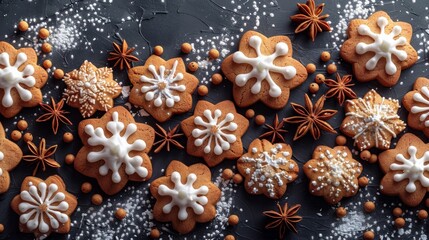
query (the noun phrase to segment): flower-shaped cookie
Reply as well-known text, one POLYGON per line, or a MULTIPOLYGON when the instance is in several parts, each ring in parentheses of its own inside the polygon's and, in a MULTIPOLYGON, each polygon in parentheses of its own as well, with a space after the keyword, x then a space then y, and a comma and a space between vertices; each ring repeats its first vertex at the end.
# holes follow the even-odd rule
POLYGON ((359 189, 358 178, 362 171, 362 166, 359 162, 352 158, 352 154, 348 148, 344 146, 337 146, 332 149, 332 148, 325 146, 317 146, 313 153, 312 159, 305 164, 303 168, 306 175, 310 179, 309 189, 312 194, 316 196, 323 196, 326 202, 330 204, 336 204, 344 197, 350 197, 356 195, 359 189))
POLYGON ((243 116, 237 113, 233 102, 226 100, 215 105, 207 101, 199 100, 194 111, 194 115, 182 121, 181 126, 182 130, 188 139, 187 144, 187 153, 193 156, 199 157, 203 157, 207 164, 211 167, 217 165, 225 159, 234 159, 240 157, 243 152, 243 147, 241 138, 246 131, 249 125, 249 121, 243 116))
POLYGON ((423 200, 425 195, 429 188, 429 144, 426 144, 416 136, 410 133, 405 133, 399 140, 395 148, 383 152, 378 156, 380 167, 385 174, 385 175, 381 181, 381 192, 386 195, 395 196, 399 195, 400 199, 406 204, 410 206, 416 206, 423 200))
POLYGON ((241 175, 245 176, 245 183, 244 183, 246 190, 249 194, 263 194, 268 197, 274 199, 278 199, 283 196, 287 188, 287 184, 294 181, 298 176, 299 168, 297 163, 291 159, 292 155, 292 150, 289 145, 282 143, 271 144, 269 141, 265 140, 256 139, 250 144, 248 153, 245 153, 237 162, 237 168, 241 175))
POLYGON ((365 82, 376 79, 384 86, 390 87, 396 84, 400 76, 402 69, 410 68, 417 60, 418 55, 414 48, 409 44, 412 36, 412 26, 404 22, 393 22, 388 14, 382 11, 379 11, 370 16, 367 20, 359 19, 355 19, 350 22, 348 29, 348 35, 349 39, 342 45, 340 53, 342 58, 353 65, 354 76, 361 82, 365 82))
POLYGON ((11 45, 5 42, 0 42, 0 114, 7 118, 12 117, 19 113, 23 107, 34 107, 42 102, 42 94, 40 89, 45 85, 48 77, 47 72, 41 67, 37 65, 37 53, 31 48, 22 48, 17 50, 11 45))
POLYGON ((154 142, 155 132, 153 128, 148 125, 141 123, 136 123, 129 111, 122 106, 118 106, 109 110, 99 119, 88 119, 80 122, 78 131, 81 139, 84 145, 80 150, 75 158, 74 165, 75 169, 86 176, 96 178, 102 190, 107 194, 112 195, 117 193, 125 186, 128 181, 144 181, 150 178, 152 174, 152 167, 150 159, 147 154, 150 150, 154 142))
POLYGON ((35 177, 26 177, 22 183, 20 194, 14 197, 11 203, 11 207, 16 213, 20 215, 19 220, 21 231, 27 233, 33 233, 37 239, 44 239, 49 236, 51 232, 64 233, 68 233, 70 230, 71 221, 70 216, 73 213, 77 206, 77 201, 76 197, 66 191, 66 186, 59 175, 49 176, 45 181, 35 177))
POLYGON ((429 79, 421 77, 415 81, 414 85, 413 90, 407 93, 402 100, 403 106, 407 109, 408 113, 409 111, 407 124, 414 129, 422 131, 428 138, 429 136, 429 79))
POLYGON ((405 129, 406 125, 400 118, 397 112, 400 107, 398 100, 394 99, 382 97, 373 89, 366 93, 364 97, 347 101, 345 108, 346 112, 346 116, 341 125, 340 130, 346 135, 354 139, 354 143, 360 150, 369 149, 373 147, 384 150, 390 148, 391 139, 405 129))
POLYGON ((64 91, 63 97, 66 99, 66 103, 72 107, 78 108, 83 117, 91 117, 97 110, 106 111, 113 107, 113 99, 120 96, 122 87, 117 82, 113 80, 113 72, 111 68, 104 67, 102 68, 98 68, 86 60, 84 62, 78 70, 74 70, 66 74, 63 80, 68 87, 64 91))
POLYGON ((133 104, 142 107, 152 116, 158 121, 164 122, 171 118, 175 114, 180 114, 189 111, 192 107, 192 94, 198 85, 199 81, 195 76, 186 72, 186 66, 181 58, 173 58, 167 61, 155 55, 151 55, 147 60, 144 66, 135 67, 128 70, 128 75, 133 87, 130 92, 129 101, 133 104))
POLYGON ((220 189, 211 182, 211 173, 209 168, 203 164, 195 164, 188 167, 179 161, 173 160, 167 168, 165 176, 157 179, 152 182, 149 189, 156 200, 153 210, 153 215, 156 220, 162 222, 171 222, 174 229, 182 234, 189 233, 195 226, 196 222, 202 223, 210 221, 216 216, 216 204, 219 200, 221 195, 220 189))
POLYGON ((296 60, 292 58, 292 47, 290 39, 286 36, 276 36, 268 38, 258 32, 252 31, 248 31, 242 36, 239 47, 239 51, 227 57, 223 62, 221 67, 224 74, 233 84, 233 96, 237 105, 241 107, 246 107, 260 100, 269 107, 275 109, 283 108, 287 103, 290 94, 290 90, 302 84, 307 79, 307 73, 304 66, 296 60))
POLYGON ((9 172, 13 169, 18 165, 22 158, 23 154, 19 146, 7 139, 6 140, 5 132, 1 123, 0 124, 0 194, 4 193, 9 189, 10 183, 10 177, 9 172))

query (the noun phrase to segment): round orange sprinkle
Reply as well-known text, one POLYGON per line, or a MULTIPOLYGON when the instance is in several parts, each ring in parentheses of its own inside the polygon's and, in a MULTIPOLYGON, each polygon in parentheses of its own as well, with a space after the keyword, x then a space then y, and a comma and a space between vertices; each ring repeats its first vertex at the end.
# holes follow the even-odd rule
POLYGON ((84 182, 81 186, 81 191, 84 193, 88 193, 92 190, 92 186, 91 183, 87 182, 84 182))
POLYGON ((313 74, 316 70, 316 65, 312 63, 310 63, 306 65, 306 69, 308 74, 313 74))
POLYGON ((44 28, 40 28, 39 31, 39 33, 38 34, 41 39, 45 39, 49 37, 50 33, 48 29, 44 28))
POLYGON ((369 181, 367 177, 363 176, 364 177, 361 177, 358 179, 358 183, 360 187, 366 187, 368 185, 369 181))
POLYGON ((338 218, 341 218, 347 215, 347 210, 343 207, 338 207, 336 210, 336 214, 338 218))
POLYGON ((41 49, 43 53, 50 53, 52 50, 52 45, 48 43, 43 43, 41 49))
POLYGON ((418 211, 418 215, 417 215, 420 220, 424 220, 424 219, 428 218, 428 212, 426 210, 422 209, 418 211))
POLYGON ((116 212, 115 211, 115 216, 118 220, 122 220, 126 217, 127 213, 125 209, 121 208, 118 208, 116 212))
POLYGON ((231 169, 227 168, 223 170, 222 174, 222 178, 226 179, 224 180, 229 180, 233 178, 234 174, 234 173, 231 169))
POLYGON ((313 94, 318 92, 319 90, 319 85, 316 83, 312 83, 309 85, 309 89, 310 93, 314 93, 313 94))
POLYGON ((338 135, 335 140, 335 141, 338 146, 342 146, 346 145, 347 141, 346 137, 341 135, 338 135))
POLYGON ((234 175, 233 178, 233 182, 237 184, 239 184, 243 181, 243 177, 239 174, 238 173, 234 175))
POLYGON ((193 72, 197 71, 199 67, 197 62, 190 62, 188 65, 188 67, 189 71, 193 72))
POLYGON ((65 163, 69 165, 73 164, 74 162, 75 156, 72 154, 67 154, 65 157, 65 163))
POLYGON ((28 128, 28 124, 27 121, 22 119, 23 120, 19 120, 17 124, 17 128, 22 131, 26 130, 28 128))
POLYGON ((3 233, 5 228, 4 229, 4 225, 2 224, 0 224, 0 233, 3 233))
POLYGON ((378 156, 375 154, 371 154, 371 155, 368 161, 371 163, 376 163, 378 159, 378 156))
POLYGON ((232 235, 229 235, 225 236, 224 240, 235 240, 235 237, 232 235))
POLYGON ((326 62, 330 60, 331 56, 329 52, 325 51, 321 53, 320 58, 323 62, 326 62))
POLYGON ((216 49, 211 49, 209 52, 209 58, 212 59, 217 59, 219 56, 220 55, 218 50, 216 49))
POLYGON ((402 209, 398 207, 395 207, 392 212, 393 216, 398 217, 400 217, 403 213, 402 209))
POLYGON ((155 239, 161 238, 160 237, 160 232, 157 228, 153 228, 152 230, 151 228, 150 237, 150 238, 155 239))
POLYGON ((181 51, 186 54, 189 54, 192 50, 192 45, 188 43, 183 43, 181 46, 181 51))
POLYGON ((63 134, 63 140, 64 142, 69 143, 73 141, 74 137, 72 133, 68 132, 67 132, 63 134))
POLYGON ((237 215, 233 214, 234 215, 230 215, 228 218, 228 224, 232 226, 234 226, 238 224, 239 222, 239 217, 237 215))
POLYGON ((154 47, 153 52, 155 55, 160 56, 163 54, 163 47, 159 45, 158 45, 154 47))
POLYGON ((317 74, 315 77, 315 82, 319 84, 323 83, 325 80, 325 76, 322 74, 317 74))
POLYGON ((33 135, 30 133, 28 132, 24 134, 23 139, 25 142, 28 142, 33 140, 33 135))
POLYGON ((57 69, 55 70, 53 75, 55 79, 59 80, 63 79, 64 75, 64 71, 61 69, 57 69))
POLYGON ((19 31, 24 32, 26 32, 28 30, 29 26, 29 25, 26 21, 22 20, 21 20, 18 25, 18 27, 19 31))
POLYGON ((375 203, 371 201, 368 201, 364 203, 364 211, 368 213, 373 213, 371 212, 375 211, 376 205, 375 207, 375 203))
POLYGON ((200 85, 197 90, 198 94, 201 96, 205 96, 207 95, 209 91, 207 87, 208 86, 202 85, 200 85))
POLYGON ((14 141, 18 141, 22 138, 22 134, 21 132, 17 130, 13 130, 11 134, 11 139, 14 141))
POLYGON ((266 121, 264 116, 262 115, 257 115, 255 118, 255 123, 258 125, 263 125, 265 122, 266 121))
POLYGON ((369 230, 367 231, 365 231, 363 235, 363 239, 366 240, 373 240, 375 237, 374 232, 373 232, 369 230))
POLYGON ((255 115, 255 111, 252 109, 248 109, 245 113, 246 118, 250 118, 249 119, 254 117, 255 115))
POLYGON ((337 72, 337 66, 334 64, 329 64, 326 69, 327 73, 330 74, 335 74, 333 73, 337 72))
POLYGON ((220 85, 218 84, 222 83, 223 79, 222 75, 218 73, 216 73, 212 75, 211 82, 216 85, 220 85))
POLYGON ((405 219, 401 217, 397 218, 396 218, 394 222, 394 226, 399 229, 404 227, 405 225, 405 219))
POLYGON ((91 201, 94 205, 101 205, 103 201, 103 197, 99 194, 94 194, 93 196, 92 194, 91 201))
POLYGON ((369 150, 365 150, 360 153, 360 158, 365 161, 368 161, 370 159, 371 155, 370 151, 369 150))
POLYGON ((44 65, 42 66, 46 69, 48 69, 52 67, 52 61, 48 59, 46 60, 44 60, 42 65, 44 65))

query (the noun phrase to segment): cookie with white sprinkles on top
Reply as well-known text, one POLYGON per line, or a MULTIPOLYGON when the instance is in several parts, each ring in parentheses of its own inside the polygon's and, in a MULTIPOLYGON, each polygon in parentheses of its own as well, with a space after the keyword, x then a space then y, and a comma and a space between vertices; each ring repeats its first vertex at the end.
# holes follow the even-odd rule
POLYGON ((6 192, 9 188, 11 180, 10 176, 9 171, 13 170, 20 162, 22 158, 23 154, 20 147, 16 144, 6 138, 5 131, 0 121, 0 194, 6 192))
POLYGON ((405 109, 409 112, 407 120, 407 124, 412 128, 422 131, 428 138, 429 136, 429 79, 422 77, 418 77, 414 84, 413 90, 407 93, 403 98, 402 102, 405 109))

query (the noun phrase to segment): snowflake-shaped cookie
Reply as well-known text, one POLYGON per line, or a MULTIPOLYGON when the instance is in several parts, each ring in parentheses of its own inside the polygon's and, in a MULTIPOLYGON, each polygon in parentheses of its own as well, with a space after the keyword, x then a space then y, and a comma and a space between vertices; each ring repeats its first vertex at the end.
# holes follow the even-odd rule
POLYGON ((429 137, 429 79, 423 77, 419 77, 414 84, 413 90, 407 93, 403 98, 402 103, 405 108, 409 112, 407 120, 407 124, 412 128, 422 131, 425 135, 429 137))
POLYGON ((68 87, 64 91, 63 97, 66 99, 66 103, 75 108, 78 108, 83 117, 89 117, 94 114, 96 110, 106 111, 113 107, 113 99, 119 96, 122 89, 117 82, 113 80, 112 69, 107 67, 101 68, 97 68, 91 63, 85 60, 84 62, 78 70, 74 70, 66 74, 63 80, 68 87))
POLYGON ((194 115, 182 121, 181 126, 184 133, 188 138, 187 149, 188 154, 199 157, 203 157, 209 166, 214 166, 218 164, 225 158, 230 159, 241 157, 243 149, 241 137, 247 129, 249 124, 248 120, 243 116, 236 112, 234 105, 231 101, 224 101, 215 105, 205 101, 199 101, 195 107, 194 115))
POLYGON ((290 146, 282 143, 272 144, 266 140, 255 139, 250 145, 248 153, 244 154, 237 162, 237 168, 239 171, 245 178, 244 184, 248 193, 253 194, 265 194, 268 198, 278 199, 283 196, 287 188, 287 184, 294 181, 298 176, 299 168, 295 161, 291 160, 292 154, 292 150, 290 146))
POLYGON ((154 137, 154 129, 147 125, 140 123, 136 123, 127 109, 120 106, 111 109, 100 119, 90 119, 82 121, 79 125, 79 134, 85 146, 78 153, 74 162, 74 165, 77 170, 85 175, 97 178, 102 189, 108 194, 114 194, 119 191, 124 187, 128 180, 137 181, 143 181, 150 178, 152 171, 151 162, 147 155, 153 143, 154 137))
POLYGON ((406 125, 400 118, 397 112, 400 106, 397 100, 395 99, 381 97, 376 91, 372 89, 362 98, 352 100, 348 100, 345 108, 346 112, 346 116, 341 125, 341 131, 346 135, 354 139, 354 144, 357 145, 360 150, 369 149, 373 147, 381 149, 387 149, 390 147, 391 139, 405 129, 406 125))
POLYGON ((285 36, 276 36, 268 38, 258 32, 248 31, 241 38, 239 50, 226 58, 222 64, 222 70, 226 77, 234 84, 233 93, 235 101, 239 107, 244 107, 248 106, 259 100, 271 108, 278 109, 285 106, 289 97, 289 91, 304 82, 307 76, 305 69, 299 62, 292 58, 292 46, 289 38, 285 36))
POLYGON ((349 25, 348 32, 349 38, 343 45, 340 52, 343 59, 353 64, 354 76, 360 81, 364 82, 377 79, 383 86, 390 87, 396 84, 400 76, 401 70, 412 66, 417 60, 417 53, 410 44, 412 33, 412 26, 404 22, 393 22, 387 13, 380 11, 375 13, 366 20, 358 19, 352 20, 349 25))
POLYGON ((410 133, 405 133, 399 140, 395 148, 382 152, 378 157, 380 166, 385 175, 381 182, 381 193, 388 195, 399 195, 400 199, 406 204, 410 206, 417 206, 423 199, 429 187, 429 144, 426 144, 415 135, 410 133))
POLYGON ((199 81, 195 76, 186 72, 185 64, 181 58, 174 58, 167 61, 155 55, 149 57, 144 66, 133 67, 129 70, 128 75, 133 86, 130 92, 130 96, 129 100, 131 103, 144 108, 148 113, 160 122, 164 122, 173 116, 173 114, 179 114, 189 111, 192 107, 192 94, 198 85, 199 81))
POLYGON ((1 123, 0 124, 0 194, 4 193, 9 189, 10 183, 10 178, 9 171, 13 170, 19 163, 21 161, 23 154, 20 147, 16 144, 6 138, 5 132, 1 123))
POLYGON ((24 107, 33 107, 38 105, 42 100, 42 96, 40 88, 44 86, 47 80, 47 74, 44 69, 37 65, 37 56, 34 50, 30 48, 24 48, 16 50, 13 46, 5 42, 0 42, 0 95, 1 97, 0 112, 3 116, 8 118, 14 116, 24 107))
POLYGON ((211 173, 209 168, 202 164, 195 164, 188 167, 179 161, 173 160, 166 169, 166 175, 153 181, 150 186, 150 190, 156 201, 153 210, 154 217, 157 221, 166 222, 171 222, 174 229, 182 234, 190 232, 195 226, 195 222, 207 222, 213 219, 216 215, 216 210, 215 206, 221 195, 221 190, 211 182, 211 173))
POLYGON ((359 187, 358 182, 358 178, 362 171, 362 165, 357 161, 353 159, 350 150, 344 146, 337 146, 332 149, 332 148, 325 146, 317 146, 313 153, 312 159, 305 164, 303 168, 306 175, 310 179, 309 187, 311 194, 318 196, 323 196, 326 202, 332 204, 336 204, 344 197, 354 196, 358 191, 359 187))
POLYGON ((34 233, 37 239, 45 239, 51 232, 66 233, 70 231, 70 216, 77 206, 77 199, 72 195, 66 191, 63 180, 57 175, 50 177, 44 181, 41 179, 34 177, 29 177, 25 178, 21 186, 21 192, 11 202, 12 209, 20 215, 19 220, 22 231, 25 232, 34 233))

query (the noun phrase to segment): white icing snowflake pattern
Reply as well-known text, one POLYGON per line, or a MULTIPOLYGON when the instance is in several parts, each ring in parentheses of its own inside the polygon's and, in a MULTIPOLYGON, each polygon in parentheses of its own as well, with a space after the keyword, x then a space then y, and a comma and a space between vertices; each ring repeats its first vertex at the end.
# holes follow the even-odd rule
POLYGON ((395 163, 391 164, 390 167, 391 170, 400 170, 404 172, 398 173, 393 176, 394 181, 399 182, 405 179, 409 181, 405 189, 407 192, 412 193, 416 191, 416 187, 415 182, 419 180, 423 187, 429 187, 429 179, 423 174, 427 171, 429 171, 429 165, 426 163, 429 163, 429 151, 426 151, 421 158, 416 158, 417 148, 414 146, 409 146, 407 151, 411 158, 405 158, 403 154, 397 154, 395 158, 401 164, 395 163))
POLYGON ((420 92, 417 92, 413 94, 413 100, 417 102, 425 105, 425 107, 416 106, 412 106, 411 111, 413 114, 417 114, 421 113, 420 117, 419 118, 420 122, 424 122, 425 127, 429 127, 429 120, 425 120, 429 115, 429 91, 428 87, 424 86, 423 85, 420 92))
MULTIPOLYGON (((4 158, 4 156, 3 152, 0 151, 0 160, 1 162, 4 158)), ((3 174, 3 171, 1 167, 0 170, 0 178, 3 174)))
POLYGON ((154 100, 154 105, 159 108, 165 100, 166 107, 173 107, 175 103, 180 101, 180 96, 174 95, 174 91, 183 92, 187 89, 185 85, 179 85, 177 82, 181 81, 184 77, 182 73, 176 73, 178 62, 179 61, 175 60, 172 70, 166 70, 165 66, 160 65, 159 70, 159 74, 158 74, 154 65, 149 65, 148 70, 153 74, 153 78, 148 77, 144 75, 140 77, 140 81, 144 83, 148 83, 152 86, 143 86, 140 91, 145 94, 145 100, 150 101, 154 100))
POLYGON ((148 175, 148 170, 144 167, 141 166, 143 162, 143 158, 140 156, 129 157, 129 153, 132 151, 141 151, 146 148, 146 144, 143 140, 139 139, 130 144, 128 142, 128 138, 137 131, 137 126, 133 122, 127 125, 124 135, 121 137, 121 131, 125 128, 124 124, 118 120, 118 112, 113 112, 112 117, 113 121, 109 121, 106 126, 107 130, 113 135, 109 138, 106 137, 104 131, 101 127, 94 129, 93 125, 90 124, 85 127, 85 131, 90 137, 87 142, 91 146, 103 146, 103 150, 96 152, 90 152, 87 157, 88 162, 93 163, 103 160, 104 164, 99 169, 99 173, 103 176, 107 175, 110 169, 112 172, 112 180, 114 183, 118 183, 122 180, 119 173, 120 165, 125 164, 125 172, 129 175, 136 173, 141 177, 144 178, 148 175))
POLYGON ((63 213, 69 209, 69 204, 65 201, 65 194, 62 192, 58 192, 58 186, 52 182, 49 186, 44 182, 40 182, 37 187, 30 183, 29 191, 25 190, 20 193, 20 197, 23 201, 18 206, 18 208, 21 213, 19 220, 23 224, 31 231, 38 229, 41 233, 45 233, 49 232, 51 228, 55 230, 59 228, 61 223, 62 224, 66 223, 69 219, 68 215, 63 213), (49 219, 49 222, 45 222, 45 219, 49 219))
POLYGON ((247 57, 242 51, 238 51, 233 54, 233 62, 241 64, 249 64, 254 68, 248 73, 236 75, 235 82, 238 86, 243 87, 251 78, 256 78, 256 83, 252 86, 251 91, 254 94, 258 94, 261 90, 262 81, 266 80, 270 87, 269 94, 272 97, 279 97, 281 94, 281 89, 272 78, 270 72, 274 72, 282 74, 285 79, 289 80, 296 76, 296 68, 292 66, 286 66, 282 67, 274 65, 274 60, 278 57, 287 55, 289 51, 287 43, 281 42, 276 44, 275 52, 270 55, 264 55, 261 51, 262 39, 258 36, 251 36, 248 43, 256 52, 258 57, 251 58, 247 57))
POLYGON ((173 189, 171 189, 164 184, 160 185, 158 189, 158 193, 162 196, 169 196, 172 198, 171 202, 167 204, 163 207, 163 211, 165 214, 169 214, 174 206, 179 207, 178 218, 183 221, 188 218, 187 208, 192 208, 195 214, 200 215, 204 212, 204 207, 202 207, 208 203, 208 198, 205 196, 200 196, 207 194, 209 190, 207 186, 203 185, 197 189, 194 188, 193 185, 197 179, 197 177, 193 172, 187 176, 187 180, 185 184, 182 184, 181 179, 180 173, 175 171, 171 176, 171 180, 175 185, 173 189))
POLYGON ((5 107, 11 107, 14 103, 12 98, 11 91, 14 87, 16 89, 20 98, 24 101, 28 101, 32 99, 32 93, 28 90, 22 87, 21 84, 22 84, 28 87, 33 87, 36 83, 35 79, 32 75, 34 74, 35 70, 33 66, 29 64, 26 65, 22 72, 18 69, 26 62, 28 58, 26 54, 22 52, 18 54, 14 65, 10 65, 10 55, 6 52, 0 53, 0 65, 5 66, 5 68, 0 68, 0 88, 4 90, 4 94, 2 100, 2 105, 5 107))
POLYGON ((204 117, 209 121, 206 122, 201 116, 197 116, 194 120, 194 123, 198 126, 204 127, 206 129, 202 129, 196 128, 192 131, 192 136, 197 139, 194 142, 195 146, 199 147, 208 139, 207 145, 204 148, 204 152, 207 154, 211 152, 211 147, 213 139, 215 144, 214 151, 215 155, 221 155, 225 151, 230 149, 230 144, 236 142, 237 138, 234 134, 226 133, 223 131, 233 131, 237 130, 238 126, 234 121, 234 114, 230 113, 226 114, 225 118, 222 120, 219 119, 222 114, 221 110, 217 109, 214 112, 214 116, 212 115, 212 111, 207 109, 203 113, 204 117))
POLYGON ((397 49, 398 46, 404 46, 407 42, 406 38, 402 36, 397 39, 393 39, 401 34, 402 29, 399 25, 394 26, 390 34, 385 34, 385 28, 388 24, 387 18, 383 17, 379 17, 377 20, 377 24, 380 29, 380 34, 374 33, 366 24, 361 24, 358 28, 358 32, 360 35, 367 36, 371 37, 375 42, 368 44, 361 42, 356 45, 356 53, 360 54, 364 54, 369 51, 376 53, 365 65, 367 70, 373 70, 376 66, 378 62, 381 58, 386 58, 385 70, 387 74, 392 75, 396 73, 397 69, 395 65, 392 60, 392 54, 396 56, 400 61, 406 60, 407 56, 406 51, 397 49))

